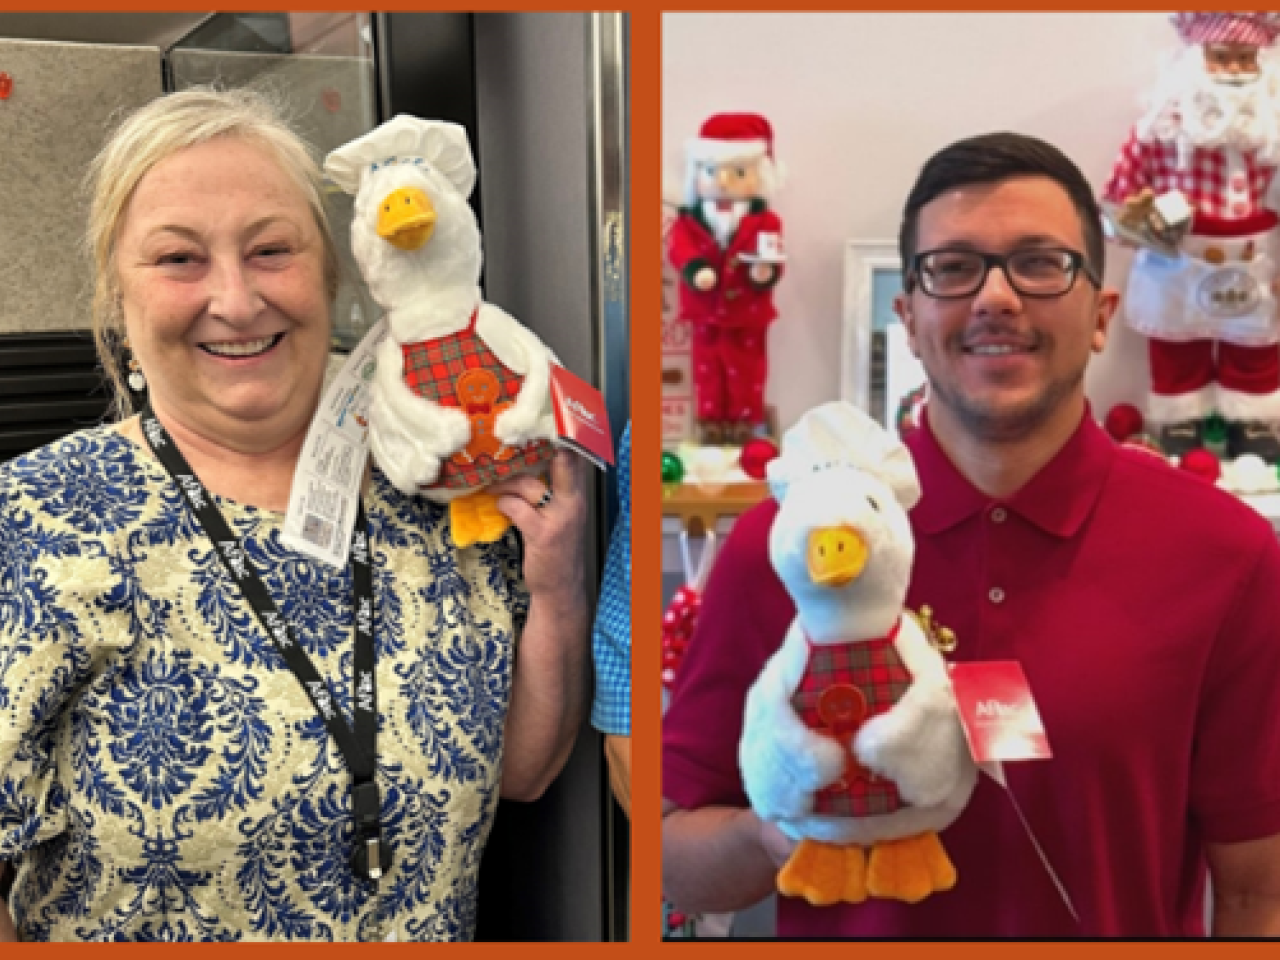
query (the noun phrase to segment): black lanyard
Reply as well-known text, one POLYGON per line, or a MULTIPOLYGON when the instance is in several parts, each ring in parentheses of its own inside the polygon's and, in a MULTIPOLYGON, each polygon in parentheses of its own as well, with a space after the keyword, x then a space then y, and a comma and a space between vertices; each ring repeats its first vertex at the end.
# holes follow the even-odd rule
POLYGON ((376 781, 377 755, 377 715, 372 572, 368 554, 371 538, 362 499, 358 503, 351 553, 354 588, 355 633, 353 710, 354 731, 339 711, 330 688, 297 641, 293 626, 284 619, 248 558, 237 535, 233 533, 208 492, 147 403, 141 414, 142 429, 153 451, 175 481, 204 532, 210 537, 225 568, 242 592, 271 641, 300 682, 352 772, 352 798, 356 827, 356 844, 351 859, 353 870, 365 879, 378 880, 391 864, 391 849, 381 840, 379 791, 376 781))

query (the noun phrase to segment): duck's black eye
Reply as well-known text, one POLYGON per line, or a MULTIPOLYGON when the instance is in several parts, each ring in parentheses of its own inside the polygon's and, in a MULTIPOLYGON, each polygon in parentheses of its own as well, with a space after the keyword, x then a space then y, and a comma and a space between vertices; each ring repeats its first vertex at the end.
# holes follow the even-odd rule
POLYGON ((879 512, 881 508, 877 500, 868 494, 867 499, 872 508, 879 512))

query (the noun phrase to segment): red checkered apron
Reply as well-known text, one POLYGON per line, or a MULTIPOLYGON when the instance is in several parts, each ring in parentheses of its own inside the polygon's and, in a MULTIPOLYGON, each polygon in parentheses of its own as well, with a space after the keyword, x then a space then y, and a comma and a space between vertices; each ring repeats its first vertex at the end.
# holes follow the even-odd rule
MULTIPOLYGON (((414 394, 442 405, 465 410, 472 422, 474 438, 478 424, 491 426, 498 413, 513 401, 520 389, 522 378, 505 367, 475 332, 478 309, 464 330, 443 337, 403 345, 405 382, 414 394), (481 398, 460 395, 458 379, 472 371, 490 371, 496 382, 492 394, 481 398)), ((470 455, 458 454, 444 461, 439 477, 428 489, 477 489, 514 475, 531 472, 551 458, 555 448, 548 440, 537 440, 517 447, 510 459, 500 459, 486 452, 470 455)))
POLYGON ((818 814, 858 817, 889 814, 905 806, 894 783, 870 772, 857 761, 848 745, 862 724, 872 717, 886 712, 904 696, 913 679, 893 645, 901 622, 886 637, 833 644, 809 644, 810 654, 802 681, 791 703, 808 728, 837 737, 847 748, 846 768, 840 781, 816 793, 814 811, 818 814))

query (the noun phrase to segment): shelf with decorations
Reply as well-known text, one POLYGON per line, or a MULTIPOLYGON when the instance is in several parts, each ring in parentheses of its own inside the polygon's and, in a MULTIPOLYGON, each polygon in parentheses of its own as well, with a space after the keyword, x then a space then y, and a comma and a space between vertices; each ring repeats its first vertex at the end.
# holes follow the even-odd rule
POLYGON ((1147 426, 1141 413, 1131 404, 1121 403, 1112 407, 1103 419, 1103 427, 1121 446, 1149 453, 1234 495, 1260 513, 1280 533, 1280 467, 1252 452, 1233 456, 1229 434, 1231 426, 1219 416, 1212 415, 1194 424, 1198 445, 1179 453, 1170 453, 1159 432, 1147 426))

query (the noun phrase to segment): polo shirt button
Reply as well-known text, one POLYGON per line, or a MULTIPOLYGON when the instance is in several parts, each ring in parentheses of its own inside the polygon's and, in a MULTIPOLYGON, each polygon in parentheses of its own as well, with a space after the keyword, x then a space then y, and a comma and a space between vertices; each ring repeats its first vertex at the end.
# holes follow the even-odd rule
POLYGON ((1003 523, 1007 517, 1007 511, 1002 507, 995 507, 990 514, 992 521, 998 523, 1003 523))
POLYGON ((995 604, 999 604, 1003 602, 1005 595, 1004 591, 998 587, 994 587, 989 592, 988 596, 990 601, 995 604))

